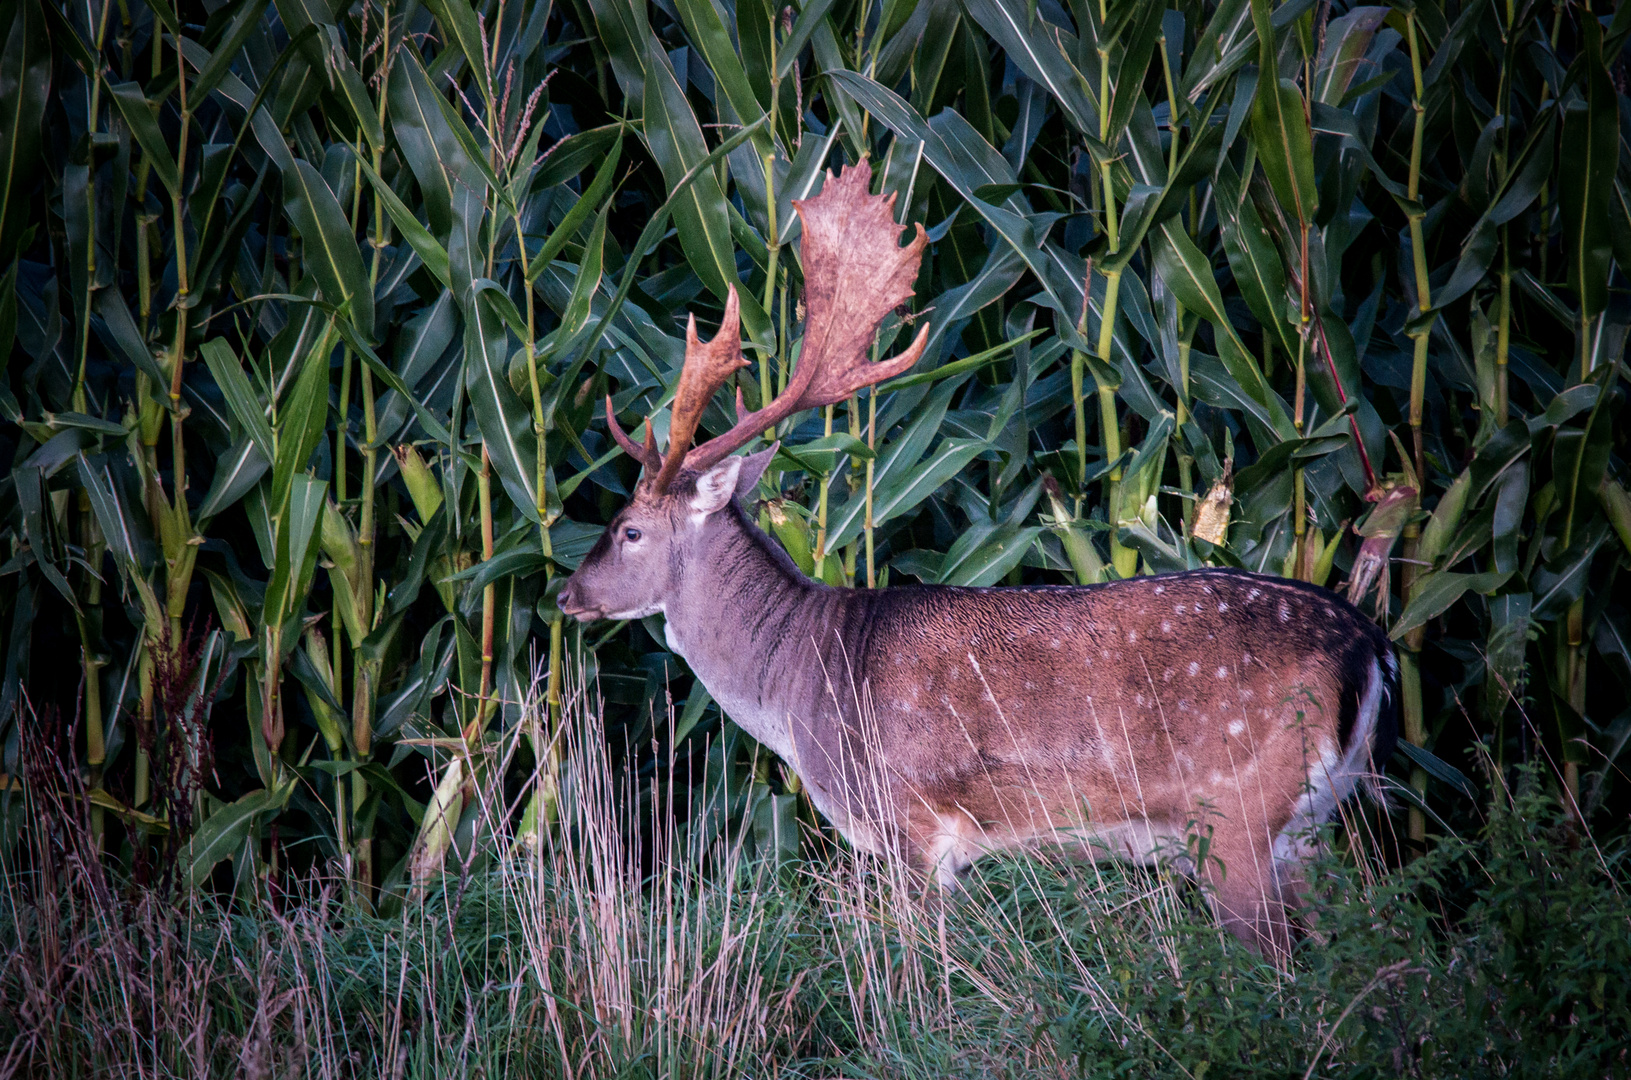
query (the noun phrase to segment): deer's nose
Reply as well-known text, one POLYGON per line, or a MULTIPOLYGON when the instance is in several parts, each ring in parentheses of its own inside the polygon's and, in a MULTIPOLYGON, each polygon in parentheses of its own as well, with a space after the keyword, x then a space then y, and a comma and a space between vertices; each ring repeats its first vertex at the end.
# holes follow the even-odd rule
POLYGON ((557 604, 561 611, 568 616, 581 621, 588 621, 599 616, 580 600, 572 585, 569 581, 564 584, 557 596, 557 604))

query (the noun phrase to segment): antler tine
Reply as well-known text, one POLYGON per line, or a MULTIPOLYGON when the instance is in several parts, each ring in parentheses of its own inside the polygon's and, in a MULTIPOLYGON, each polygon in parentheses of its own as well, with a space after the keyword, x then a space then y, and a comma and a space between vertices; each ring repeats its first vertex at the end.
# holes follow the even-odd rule
POLYGON ((806 285, 806 323, 800 360, 785 391, 776 400, 747 416, 738 405, 738 423, 728 432, 689 452, 685 466, 697 472, 715 463, 762 432, 798 411, 843 401, 860 388, 897 376, 915 365, 927 345, 928 329, 922 328, 907 351, 887 362, 871 363, 867 356, 883 319, 910 297, 928 236, 919 224, 909 245, 898 245, 904 227, 893 220, 895 197, 870 194, 871 168, 865 160, 835 176, 830 171, 822 191, 816 198, 793 201, 802 223, 801 257, 806 285))
POLYGON ((889 360, 874 363, 866 360, 864 352, 852 362, 817 371, 813 380, 802 396, 801 408, 813 408, 842 402, 862 388, 880 383, 910 370, 920 358, 928 342, 929 328, 922 327, 906 351, 889 360))
POLYGON ((657 471, 663 462, 656 448, 655 440, 649 420, 645 422, 646 441, 643 447, 633 442, 626 434, 616 420, 611 396, 607 394, 605 406, 608 429, 619 446, 634 459, 640 462, 646 471, 657 471))
POLYGON ((713 395, 735 372, 749 365, 741 350, 739 298, 734 283, 729 288, 723 320, 719 330, 711 341, 704 343, 699 339, 694 313, 690 318, 687 330, 686 355, 672 406, 669 445, 652 486, 657 493, 664 491, 685 462, 702 415, 713 395))

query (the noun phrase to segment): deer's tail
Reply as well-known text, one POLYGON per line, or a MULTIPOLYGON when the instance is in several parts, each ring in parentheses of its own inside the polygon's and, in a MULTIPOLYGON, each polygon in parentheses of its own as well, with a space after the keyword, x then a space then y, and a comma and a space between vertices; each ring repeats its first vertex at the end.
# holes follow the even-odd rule
POLYGON ((1375 801, 1386 805, 1385 787, 1382 782, 1382 774, 1399 738, 1402 718, 1402 700, 1399 661, 1393 646, 1378 627, 1372 636, 1369 660, 1364 666, 1366 683, 1356 703, 1356 711, 1350 731, 1350 742, 1366 741, 1364 748, 1354 746, 1360 760, 1369 764, 1364 773, 1363 789, 1375 801))

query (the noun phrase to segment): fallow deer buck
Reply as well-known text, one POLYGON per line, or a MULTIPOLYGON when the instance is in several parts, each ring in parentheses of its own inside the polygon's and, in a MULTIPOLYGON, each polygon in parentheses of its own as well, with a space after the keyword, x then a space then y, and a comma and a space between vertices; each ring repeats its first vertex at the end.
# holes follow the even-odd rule
POLYGON ((644 465, 635 493, 559 593, 560 607, 581 621, 664 615, 666 638, 732 720, 794 767, 818 810, 858 849, 903 851, 947 887, 980 854, 1048 840, 1086 841, 1091 849, 1144 861, 1210 827, 1209 856, 1196 868, 1228 930, 1257 948, 1284 953, 1311 831, 1389 754, 1396 736, 1396 664, 1384 634, 1347 602, 1322 587, 1235 571, 1204 570, 1076 587, 831 587, 806 578, 743 509, 776 447, 742 458, 731 453, 799 411, 832 403, 912 368, 926 345, 926 330, 895 359, 873 363, 866 356, 884 316, 910 298, 926 237, 921 227, 903 249, 890 197, 872 196, 866 162, 828 179, 821 195, 799 203, 807 315, 801 356, 784 393, 750 414, 737 396, 738 423, 725 434, 692 446, 705 405, 745 361, 734 290, 717 336, 704 344, 692 318, 665 453, 658 453, 648 420, 643 447, 623 434, 607 402, 607 423, 622 448, 644 465))

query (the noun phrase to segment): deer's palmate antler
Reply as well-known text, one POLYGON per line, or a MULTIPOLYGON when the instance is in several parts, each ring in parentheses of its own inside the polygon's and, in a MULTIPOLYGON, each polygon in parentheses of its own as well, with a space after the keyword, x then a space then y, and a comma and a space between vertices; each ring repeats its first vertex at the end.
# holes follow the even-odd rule
POLYGON ((835 176, 829 172, 822 192, 814 198, 792 202, 802 222, 801 254, 805 280, 806 325, 801 353, 786 391, 760 409, 747 413, 737 392, 737 423, 728 431, 693 448, 692 442, 706 405, 730 377, 749 363, 741 354, 739 304, 734 284, 729 291, 722 326, 709 343, 699 340, 694 314, 688 324, 686 354, 672 409, 667 453, 659 453, 648 420, 644 446, 632 442, 617 423, 609 395, 605 406, 609 429, 621 447, 642 464, 652 491, 662 493, 682 469, 691 473, 706 470, 762 432, 801 410, 842 402, 858 390, 906 372, 917 362, 927 343, 928 328, 921 329, 909 349, 892 359, 873 363, 867 356, 883 318, 910 297, 928 236, 918 224, 913 240, 903 248, 898 241, 904 226, 894 222, 895 195, 870 194, 872 171, 865 159, 835 176))

